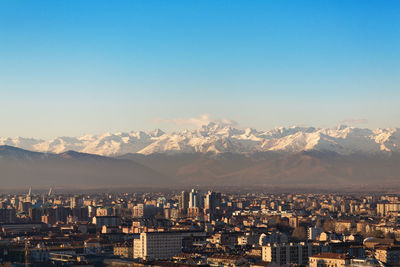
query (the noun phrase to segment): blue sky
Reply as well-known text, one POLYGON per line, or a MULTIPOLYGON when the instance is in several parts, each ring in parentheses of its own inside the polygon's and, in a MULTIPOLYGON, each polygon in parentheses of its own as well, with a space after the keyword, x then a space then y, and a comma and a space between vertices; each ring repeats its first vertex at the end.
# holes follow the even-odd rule
POLYGON ((240 126, 267 129, 278 126, 309 125, 320 127, 332 127, 346 120, 362 122, 358 127, 400 127, 400 1, 394 1, 205 1, 73 1, 23 1, 3 0, 0 4, 0 136, 47 137, 160 128, 170 131, 193 126, 193 118, 226 119, 236 121, 240 126))

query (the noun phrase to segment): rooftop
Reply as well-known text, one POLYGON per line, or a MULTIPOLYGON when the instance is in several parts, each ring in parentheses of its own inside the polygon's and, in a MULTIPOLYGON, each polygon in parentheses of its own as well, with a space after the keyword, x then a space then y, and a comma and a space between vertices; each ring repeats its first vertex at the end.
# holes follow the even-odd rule
POLYGON ((316 258, 334 259, 348 259, 350 258, 349 255, 345 254, 334 253, 328 252, 324 252, 319 254, 311 256, 311 257, 316 258))

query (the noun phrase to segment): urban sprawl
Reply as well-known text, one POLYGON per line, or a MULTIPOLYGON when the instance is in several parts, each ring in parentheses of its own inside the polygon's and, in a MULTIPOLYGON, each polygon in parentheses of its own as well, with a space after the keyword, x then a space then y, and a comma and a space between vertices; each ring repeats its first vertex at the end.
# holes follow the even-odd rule
POLYGON ((218 192, 203 190, 196 190, 138 193, 100 193, 72 194, 52 192, 36 193, 30 189, 26 194, 4 194, 0 196, 0 266, 189 266, 193 265, 218 266, 400 266, 400 205, 399 196, 394 194, 338 194, 286 193, 218 192))

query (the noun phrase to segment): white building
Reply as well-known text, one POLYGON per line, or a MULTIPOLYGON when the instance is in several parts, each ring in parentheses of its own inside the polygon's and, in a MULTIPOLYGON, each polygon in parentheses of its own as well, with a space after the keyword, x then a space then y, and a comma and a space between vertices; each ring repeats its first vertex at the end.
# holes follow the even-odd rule
POLYGON ((168 259, 178 254, 182 251, 182 236, 180 233, 168 232, 149 232, 145 233, 141 233, 139 239, 134 239, 134 258, 151 259, 168 259))
POLYGON ((192 208, 199 208, 200 206, 199 195, 198 191, 197 191, 194 189, 193 188, 189 194, 189 209, 192 208))
POLYGON ((148 260, 155 259, 169 259, 178 254, 182 252, 182 242, 184 238, 192 236, 197 237, 205 237, 205 232, 148 232, 140 234, 140 238, 134 240, 134 258, 139 258, 148 260))

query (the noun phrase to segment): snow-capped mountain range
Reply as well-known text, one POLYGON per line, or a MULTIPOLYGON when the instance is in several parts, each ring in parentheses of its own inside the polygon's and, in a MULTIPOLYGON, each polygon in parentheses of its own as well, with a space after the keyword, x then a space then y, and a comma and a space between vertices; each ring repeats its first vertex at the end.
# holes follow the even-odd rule
POLYGON ((400 129, 379 128, 375 130, 365 129, 346 126, 339 126, 331 128, 300 127, 296 126, 285 128, 281 127, 263 131, 250 128, 240 129, 228 124, 212 122, 195 130, 185 130, 168 134, 158 129, 151 132, 108 133, 100 135, 86 135, 78 137, 59 137, 49 140, 41 140, 21 137, 13 138, 0 137, 0 145, 9 145, 33 151, 59 153, 71 150, 87 153, 109 156, 115 156, 130 153, 146 154, 163 153, 171 154, 180 153, 192 153, 196 152, 207 153, 249 153, 271 151, 279 151, 292 153, 311 150, 322 151, 330 151, 345 155, 364 153, 372 154, 377 153, 382 153, 400 152, 400 129))

